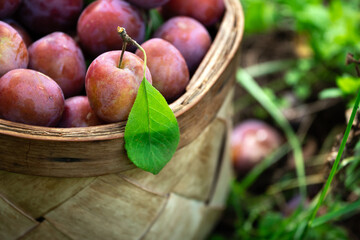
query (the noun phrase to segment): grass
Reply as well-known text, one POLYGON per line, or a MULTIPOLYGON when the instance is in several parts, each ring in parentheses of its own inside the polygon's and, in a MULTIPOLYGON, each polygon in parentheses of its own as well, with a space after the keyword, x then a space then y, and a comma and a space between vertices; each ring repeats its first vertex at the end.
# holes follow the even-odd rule
POLYGON ((247 72, 242 69, 237 70, 236 78, 237 82, 243 86, 269 113, 284 132, 293 150, 298 180, 300 185, 300 191, 303 201, 306 197, 306 192, 305 171, 304 162, 302 152, 301 145, 297 137, 289 123, 278 108, 268 96, 256 82, 247 72))
MULTIPOLYGON (((339 0, 324 1, 316 0, 242 0, 245 13, 245 38, 255 33, 251 39, 261 41, 255 37, 271 32, 292 32, 294 39, 304 39, 284 56, 278 56, 276 52, 268 56, 261 49, 265 46, 279 44, 273 48, 284 50, 282 43, 276 41, 259 44, 252 42, 247 45, 252 49, 244 49, 243 54, 248 54, 245 62, 256 62, 245 69, 238 69, 236 76, 237 83, 248 92, 235 100, 235 112, 241 114, 256 101, 260 105, 250 109, 252 116, 269 119, 269 115, 286 136, 287 142, 250 171, 246 176, 233 182, 231 195, 228 205, 234 212, 234 232, 231 237, 235 239, 272 239, 276 240, 299 239, 349 239, 349 228, 345 229, 339 223, 360 212, 360 142, 354 147, 349 145, 346 154, 346 159, 342 159, 360 100, 360 77, 352 77, 357 72, 350 66, 344 65, 344 58, 347 52, 360 53, 359 29, 360 23, 360 4, 358 0, 343 1, 339 0), (334 141, 335 126, 327 133, 321 133, 325 140, 321 144, 319 151, 305 166, 302 146, 309 134, 299 131, 298 136, 293 130, 303 123, 297 120, 288 120, 283 114, 281 109, 291 106, 281 94, 289 92, 296 98, 296 106, 306 105, 317 99, 346 97, 341 100, 352 108, 352 113, 341 142, 340 147, 328 173, 324 173, 325 157, 334 141), (285 158, 291 152, 295 161, 295 170, 278 169, 274 166, 284 166, 285 158), (294 198, 297 202, 296 207, 286 215, 283 211, 283 207, 288 205, 294 198), (300 56, 298 51, 294 54, 296 46, 310 49, 306 56, 300 56), (264 84, 260 86, 255 79, 260 76, 264 84)), ((231 239, 217 234, 213 239, 231 239)), ((309 114, 313 118, 317 114, 309 114)), ((357 138, 349 138, 353 142, 357 138)), ((323 111, 329 112, 329 107, 323 111)), ((331 119, 326 124, 331 125, 331 119)), ((359 65, 359 61, 353 61, 359 65)))
MULTIPOLYGON (((330 191, 332 182, 339 167, 342 154, 351 129, 360 100, 360 90, 357 96, 348 125, 344 134, 338 154, 326 182, 321 191, 310 203, 306 204, 304 199, 307 199, 307 179, 300 140, 296 135, 289 123, 278 108, 263 90, 256 82, 251 75, 242 69, 239 69, 236 76, 237 82, 254 98, 266 109, 269 114, 280 127, 286 135, 288 142, 282 146, 253 169, 239 182, 234 182, 230 199, 230 204, 235 210, 237 219, 236 228, 236 236, 242 239, 320 239, 332 239, 332 236, 342 239, 348 239, 346 233, 341 228, 333 226, 332 222, 341 219, 348 217, 358 212, 360 208, 360 199, 352 203, 342 202, 342 206, 330 210, 325 214, 317 217, 317 213, 326 200, 326 196, 330 191), (273 196, 264 194, 261 196, 253 196, 248 190, 261 175, 266 170, 280 159, 292 149, 295 161, 297 180, 289 179, 281 182, 296 182, 295 187, 298 187, 301 198, 300 204, 296 208, 289 216, 285 217, 275 211, 275 206, 273 196), (319 236, 328 236, 325 238, 319 238, 319 236)), ((212 239, 223 239, 218 236, 212 239)), ((346 165, 353 163, 349 160, 346 165)), ((284 188, 277 191, 284 191, 284 188)))

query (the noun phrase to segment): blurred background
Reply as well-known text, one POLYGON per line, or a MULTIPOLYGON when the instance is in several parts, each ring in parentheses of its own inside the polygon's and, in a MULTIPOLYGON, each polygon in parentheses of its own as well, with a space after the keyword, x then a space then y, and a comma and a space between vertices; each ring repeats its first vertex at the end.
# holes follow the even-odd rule
POLYGON ((336 159, 338 150, 346 128, 360 85, 360 79, 356 70, 357 60, 360 54, 360 0, 341 0, 241 0, 245 16, 245 32, 241 47, 241 62, 236 76, 237 80, 234 103, 234 128, 232 138, 232 156, 236 177, 233 182, 227 208, 221 220, 210 236, 210 240, 233 239, 360 239, 360 183, 358 118, 354 121, 339 165, 334 173, 331 185, 324 187, 336 159), (328 194, 322 201, 321 192, 325 189, 328 194), (245 154, 245 147, 251 154, 245 154))

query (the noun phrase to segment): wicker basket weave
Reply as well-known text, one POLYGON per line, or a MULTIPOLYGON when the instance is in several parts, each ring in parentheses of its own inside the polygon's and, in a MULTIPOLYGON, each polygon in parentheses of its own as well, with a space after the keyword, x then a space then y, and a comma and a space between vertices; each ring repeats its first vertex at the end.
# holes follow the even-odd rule
POLYGON ((170 105, 178 120, 181 134, 179 147, 172 159, 157 176, 136 168, 127 158, 123 140, 125 122, 92 127, 67 129, 39 127, 0 120, 0 239, 131 239, 202 239, 206 237, 223 210, 232 173, 229 158, 228 137, 231 126, 231 111, 234 76, 238 61, 239 46, 242 36, 244 23, 241 6, 238 0, 226 0, 226 11, 218 33, 208 53, 192 78, 185 94, 170 105))

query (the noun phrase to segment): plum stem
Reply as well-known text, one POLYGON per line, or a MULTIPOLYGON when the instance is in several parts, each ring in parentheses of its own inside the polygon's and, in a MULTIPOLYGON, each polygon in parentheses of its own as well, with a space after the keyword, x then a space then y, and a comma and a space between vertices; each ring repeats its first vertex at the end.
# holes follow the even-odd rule
POLYGON ((119 63, 119 68, 121 65, 123 56, 126 46, 127 43, 129 43, 136 46, 137 48, 141 50, 144 55, 144 65, 143 78, 147 79, 146 78, 145 75, 147 59, 146 53, 144 49, 134 40, 127 34, 125 28, 119 26, 118 25, 117 30, 123 41, 123 47, 122 52, 119 63))
POLYGON ((122 50, 119 62, 118 68, 121 68, 121 64, 122 64, 123 57, 127 44, 127 42, 123 41, 122 50))

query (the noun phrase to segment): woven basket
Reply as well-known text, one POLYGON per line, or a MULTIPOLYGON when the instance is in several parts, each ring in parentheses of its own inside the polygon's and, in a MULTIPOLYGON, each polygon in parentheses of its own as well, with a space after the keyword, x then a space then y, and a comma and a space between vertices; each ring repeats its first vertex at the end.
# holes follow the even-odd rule
POLYGON ((229 159, 228 140, 231 123, 231 111, 234 76, 238 61, 238 51, 243 31, 243 16, 239 0, 226 0, 226 12, 216 37, 208 53, 192 78, 185 94, 170 105, 178 120, 181 134, 179 147, 172 159, 157 176, 137 168, 128 160, 124 147, 124 130, 125 122, 92 127, 67 129, 39 127, 0 120, 0 240, 17 239, 156 239, 204 239, 220 215, 224 207, 232 172, 229 159))

